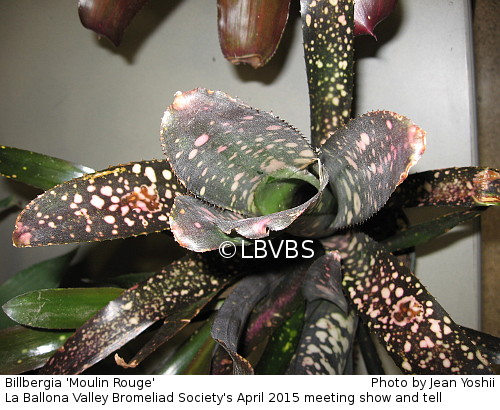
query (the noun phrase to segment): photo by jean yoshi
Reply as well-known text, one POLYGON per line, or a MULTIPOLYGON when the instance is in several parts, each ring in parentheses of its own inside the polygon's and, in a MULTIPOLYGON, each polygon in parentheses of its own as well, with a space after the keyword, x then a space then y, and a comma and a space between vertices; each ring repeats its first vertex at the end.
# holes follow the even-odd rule
MULTIPOLYGON (((66 401, 116 402, 110 393, 61 393, 65 387, 81 388, 73 375, 116 375, 115 379, 95 377, 101 389, 117 382, 117 402, 128 402, 131 375, 433 375, 417 382, 415 396, 441 402, 444 388, 493 388, 500 361, 499 268, 487 258, 496 258, 494 232, 500 220, 500 152, 481 124, 497 105, 483 106, 497 95, 496 76, 484 87, 481 29, 500 6, 493 1, 398 0, 91 0, 39 2, 20 0, 0 4, 1 49, 0 232, 2 263, 0 270, 0 374, 9 375, 11 402, 28 375, 67 376, 55 390, 29 394, 68 396, 66 401), (461 374, 463 380, 434 378, 461 374)), ((326 395, 290 391, 286 396, 302 403, 329 401, 326 395)), ((138 398, 155 393, 155 402, 175 402, 177 393, 135 391, 138 398)), ((330 400, 352 404, 364 399, 345 391, 330 400)), ((267 392, 257 392, 254 400, 268 403, 267 392)), ((153 384, 154 378, 135 382, 153 384)))

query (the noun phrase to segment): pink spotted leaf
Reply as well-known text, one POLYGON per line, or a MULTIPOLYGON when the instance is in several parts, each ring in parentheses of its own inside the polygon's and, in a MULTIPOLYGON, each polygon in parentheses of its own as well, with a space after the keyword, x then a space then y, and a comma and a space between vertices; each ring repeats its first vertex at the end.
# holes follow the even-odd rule
POLYGON ((169 229, 168 219, 175 195, 185 191, 176 179, 166 161, 151 160, 116 166, 63 183, 47 191, 29 204, 18 217, 13 235, 14 245, 21 247, 25 247, 91 241, 99 241, 134 236, 169 229))
POLYGON ((419 374, 491 374, 492 368, 463 330, 450 317, 441 305, 427 291, 419 281, 405 265, 366 235, 359 233, 340 238, 336 247, 342 255, 344 276, 343 286, 347 295, 362 318, 376 335, 400 368, 406 373, 419 374))
POLYGON ((352 120, 345 126, 339 129, 323 144, 320 156, 330 176, 330 187, 338 203, 337 215, 329 229, 333 230, 363 222, 383 207, 395 189, 408 175, 408 171, 419 159, 425 150, 425 132, 406 118, 391 112, 377 111, 362 115, 352 120))
POLYGON ((388 204, 394 207, 454 206, 466 207, 489 206, 500 205, 500 170, 496 169, 479 167, 461 167, 432 170, 413 174, 396 189, 388 204))

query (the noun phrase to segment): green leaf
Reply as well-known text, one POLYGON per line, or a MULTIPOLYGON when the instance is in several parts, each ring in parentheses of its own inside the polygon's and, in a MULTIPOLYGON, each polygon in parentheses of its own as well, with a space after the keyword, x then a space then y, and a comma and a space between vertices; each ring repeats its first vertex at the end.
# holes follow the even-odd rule
POLYGON ((434 170, 412 174, 397 188, 388 204, 390 206, 419 207, 424 206, 459 206, 468 207, 500 205, 500 170, 480 167, 463 167, 459 168, 449 168, 434 170))
MULTIPOLYGON (((200 255, 196 254, 187 256, 173 263, 159 273, 125 291, 121 296, 108 304, 81 327, 67 341, 62 349, 58 350, 41 371, 44 374, 78 374, 98 362, 145 330, 155 322, 170 316, 200 300, 201 296, 207 295, 203 300, 205 304, 219 291, 229 284, 241 271, 227 261, 223 264, 215 255, 200 255)), ((183 327, 188 321, 176 320, 173 325, 178 329, 183 327)))
POLYGON ((167 161, 150 160, 120 165, 64 183, 46 192, 31 202, 19 216, 13 236, 14 244, 20 247, 26 247, 89 241, 98 241, 121 238, 156 232, 168 229, 168 219, 174 196, 184 191, 172 173, 167 161))
POLYGON ((119 296, 125 290, 116 288, 77 288, 65 289, 60 288, 56 289, 46 289, 29 292, 14 298, 3 305, 4 312, 13 320, 22 325, 39 328, 54 329, 74 329, 80 326, 109 302, 119 296))
POLYGON ((333 3, 329 0, 301 0, 301 8, 304 51, 309 90, 311 121, 311 140, 314 147, 320 147, 330 135, 339 127, 347 122, 351 114, 351 104, 353 93, 353 70, 354 49, 353 45, 354 31, 354 0, 338 0, 333 3))
POLYGON ((94 170, 85 166, 72 163, 64 160, 41 154, 25 150, 4 146, 0 146, 0 174, 4 176, 30 185, 43 190, 47 190, 59 184, 81 176, 87 174, 95 172, 94 170))
MULTIPOLYGON (((44 288, 52 288, 57 287, 75 255, 77 251, 76 249, 63 255, 40 262, 20 271, 10 278, 0 286, 0 306, 14 297, 27 292, 44 288)), ((0 315, 0 329, 11 325, 15 323, 2 312, 0 315)))
POLYGON ((479 216, 485 209, 474 209, 470 210, 459 211, 444 215, 434 219, 414 225, 386 239, 381 242, 389 252, 393 252, 399 250, 407 249, 429 241, 445 233, 457 225, 465 222, 479 216))
POLYGON ((19 203, 16 198, 12 195, 11 195, 7 197, 6 197, 1 200, 0 201, 0 212, 2 212, 7 209, 14 206, 18 206, 20 204, 19 203))
POLYGON ((63 345, 72 332, 63 332, 32 329, 21 326, 17 326, 0 330, 0 350, 2 353, 2 359, 0 363, 0 374, 4 374, 9 375, 22 373, 42 367, 48 359, 59 347, 63 345))
POLYGON ((134 17, 147 2, 147 0, 79 0, 78 7, 79 16, 83 26, 95 32, 99 35, 105 36, 117 47, 121 42, 124 31, 128 26, 134 17))
POLYGON ((307 305, 305 323, 298 347, 286 374, 343 374, 352 354, 353 344, 357 322, 357 318, 353 309, 348 315, 338 306, 325 300, 318 299, 307 305))
POLYGON ((406 373, 419 374, 492 374, 490 365, 460 327, 454 323, 442 306, 430 295, 407 267, 383 247, 363 234, 359 233, 339 241, 344 273, 343 286, 348 296, 360 315, 383 344, 398 366, 406 373))
POLYGON ((266 0, 217 0, 218 16, 218 27, 221 49, 226 59, 235 64, 245 63, 250 64, 254 69, 264 66, 274 54, 281 39, 288 17, 290 0, 280 0, 270 2, 266 0))
POLYGON ((274 374, 279 375, 285 373, 295 352, 295 350, 299 342, 304 322, 305 304, 301 304, 283 324, 274 331, 263 353, 255 370, 255 374, 274 374))
POLYGON ((213 352, 216 346, 216 342, 211 336, 211 329, 213 321, 209 319, 198 329, 180 346, 160 369, 155 369, 155 373, 168 375, 179 374, 187 374, 191 375, 202 374, 208 374, 210 368, 210 364, 213 352))
POLYGON ((407 178, 409 169, 417 162, 425 150, 425 132, 406 118, 391 112, 377 111, 362 115, 350 121, 346 126, 341 128, 323 145, 320 157, 328 172, 330 180, 330 187, 338 203, 337 215, 330 227, 331 231, 362 222, 383 207, 397 186, 407 178))

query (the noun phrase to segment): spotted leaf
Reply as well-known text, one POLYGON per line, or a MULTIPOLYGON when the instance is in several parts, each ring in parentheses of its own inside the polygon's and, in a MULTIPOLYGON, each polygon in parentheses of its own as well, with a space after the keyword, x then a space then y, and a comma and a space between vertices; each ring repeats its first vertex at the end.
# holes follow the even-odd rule
POLYGON ((132 236, 160 231, 168 229, 168 219, 174 196, 184 191, 171 171, 166 161, 151 160, 116 166, 66 182, 49 190, 31 202, 18 217, 13 237, 14 245, 21 247, 25 247, 89 241, 98 241, 132 236))
POLYGON ((147 0, 79 0, 78 7, 79 16, 83 26, 94 31, 99 35, 105 36, 117 47, 121 42, 124 30, 127 28, 131 21, 139 11, 147 2, 147 0))
MULTIPOLYGON (((263 238, 269 236, 271 231, 280 231, 288 227, 308 210, 316 210, 315 205, 319 203, 323 196, 327 182, 327 174, 323 171, 320 176, 320 184, 319 189, 314 196, 301 204, 286 210, 272 213, 263 216, 246 218, 240 214, 227 210, 220 209, 191 196, 181 195, 176 197, 170 219, 170 226, 175 238, 180 245, 194 251, 202 252, 219 248, 223 242, 230 242, 236 244, 241 244, 244 238, 253 239, 263 238)), ((306 234, 324 224, 323 215, 319 215, 319 219, 309 220, 309 225, 304 225, 300 228, 293 228, 300 233, 306 234)))
POLYGON ((0 175, 19 181, 43 190, 50 189, 56 185, 77 177, 87 174, 95 172, 94 170, 88 167, 57 158, 34 152, 5 146, 0 146, 0 175))
POLYGON ((356 36, 366 34, 375 37, 374 30, 377 25, 391 14, 396 6, 398 0, 355 0, 354 15, 354 33, 356 36))
POLYGON ((466 207, 500 205, 500 170, 488 168, 474 167, 463 167, 461 168, 449 168, 416 173, 409 176, 405 182, 398 187, 388 205, 393 206, 415 207, 428 206, 461 206, 466 207))
POLYGON ((218 27, 220 44, 224 57, 234 64, 246 63, 255 68, 263 67, 274 54, 280 42, 288 17, 290 0, 280 0, 270 2, 266 0, 217 0, 218 16, 218 27))
POLYGON ((416 163, 425 150, 425 132, 406 118, 392 112, 379 111, 369 113, 351 120, 346 126, 339 129, 323 146, 320 156, 329 174, 331 189, 337 199, 338 205, 337 215, 331 226, 333 230, 362 222, 379 210, 385 204, 396 187, 407 177, 409 169, 416 163))
MULTIPOLYGON (((76 332, 51 358, 40 372, 44 374, 68 374, 79 373, 101 360, 133 338, 157 321, 168 317, 184 308, 190 309, 191 305, 200 301, 207 303, 220 290, 233 280, 236 275, 242 273, 229 263, 222 265, 219 259, 214 260, 202 255, 194 254, 174 262, 161 272, 127 290, 119 297, 108 304, 81 327, 76 332)), ((173 326, 180 325, 177 320, 173 326)), ((201 309, 200 303, 196 309, 201 309)))
POLYGON ((343 285, 348 296, 363 319, 377 336, 399 367, 406 373, 419 374, 491 374, 492 370, 486 360, 460 327, 454 323, 442 306, 430 295, 408 268, 394 256, 390 254, 381 246, 363 234, 354 234, 340 250, 342 254, 344 276, 343 285))
POLYGON ((302 135, 290 126, 269 113, 256 110, 222 92, 203 89, 196 89, 183 93, 177 93, 173 103, 166 111, 162 123, 162 143, 165 154, 176 175, 188 191, 216 206, 249 216, 262 215, 255 203, 256 192, 261 184, 267 184, 274 173, 286 169, 305 185, 309 185, 313 180, 317 185, 317 178, 311 175, 306 169, 317 162, 315 154, 302 135))
POLYGON ((352 354, 352 348, 356 327, 357 320, 353 310, 348 315, 338 306, 327 301, 318 299, 307 305, 305 324, 298 347, 287 371, 288 374, 343 374, 352 354))
POLYGON ((353 66, 354 50, 353 46, 354 0, 340 0, 332 2, 331 0, 301 0, 301 8, 304 51, 310 99, 311 135, 312 146, 318 147, 339 127, 346 123, 350 117, 353 88, 353 66))

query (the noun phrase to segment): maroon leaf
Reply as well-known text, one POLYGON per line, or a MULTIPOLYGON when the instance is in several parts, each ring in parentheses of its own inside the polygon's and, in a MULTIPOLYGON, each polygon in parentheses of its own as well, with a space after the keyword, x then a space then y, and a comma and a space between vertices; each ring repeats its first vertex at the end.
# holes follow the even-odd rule
MULTIPOLYGON (((344 237, 346 245, 342 246, 344 279, 343 284, 344 288, 360 315, 376 335, 402 370, 407 373, 432 374, 491 374, 492 370, 486 360, 460 327, 454 323, 448 314, 426 290, 404 264, 364 234, 355 234, 350 238, 344 237)), ((340 246, 343 241, 336 243, 340 246)))
POLYGON ((416 163, 425 150, 425 132, 406 118, 394 113, 383 111, 375 111, 353 119, 344 127, 339 129, 323 146, 320 156, 329 174, 331 188, 338 202, 337 216, 331 226, 332 230, 362 222, 382 208, 396 187, 407 177, 409 169, 416 163))
POLYGON ((97 241, 120 238, 155 232, 169 229, 168 218, 176 194, 185 192, 171 171, 167 161, 151 160, 116 166, 66 182, 49 190, 31 202, 18 217, 13 237, 14 245, 21 247, 26 247, 88 241, 97 241))
POLYGON ((353 18, 354 0, 339 0, 333 2, 329 0, 301 0, 301 8, 304 51, 308 82, 310 101, 311 127, 311 139, 313 147, 318 147, 339 127, 345 124, 350 117, 353 86, 353 60, 354 56, 353 37, 353 18))
POLYGON ((496 205, 500 205, 500 170, 477 167, 464 167, 462 168, 451 168, 441 169, 412 174, 394 193, 388 205, 393 206, 415 207, 428 206, 459 206, 468 207, 496 205))
POLYGON ((288 17, 290 0, 218 0, 217 4, 218 10, 218 25, 220 45, 225 58, 234 64, 246 63, 255 68, 263 67, 274 54, 280 42, 288 17))
POLYGON ((366 34, 371 35, 376 38, 376 37, 373 31, 378 24, 392 13, 397 3, 397 0, 356 0, 354 10, 354 19, 355 23, 354 30, 354 34, 357 36, 366 34))
POLYGON ((147 0, 79 0, 78 7, 79 16, 83 26, 97 33, 106 37, 116 46, 120 44, 124 31, 138 12, 147 2, 147 0))
POLYGON ((182 321, 187 321, 236 276, 241 273, 227 262, 223 265, 219 259, 214 260, 197 254, 184 258, 171 264, 161 273, 157 274, 127 290, 118 298, 111 302, 88 321, 55 353, 42 370, 42 374, 68 374, 79 373, 101 360, 136 336, 158 320, 166 318, 165 324, 169 323, 169 316, 173 314, 176 320, 169 324, 179 331, 183 326, 182 321), (184 317, 179 316, 182 310, 184 317))

